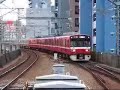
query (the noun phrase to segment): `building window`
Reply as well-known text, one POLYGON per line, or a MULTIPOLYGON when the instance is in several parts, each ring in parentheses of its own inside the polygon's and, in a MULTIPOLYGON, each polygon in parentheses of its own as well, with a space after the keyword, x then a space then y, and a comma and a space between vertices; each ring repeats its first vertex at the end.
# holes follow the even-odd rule
POLYGON ((55 23, 55 29, 58 29, 58 25, 59 24, 55 23))
POLYGON ((55 3, 56 8, 58 5, 58 3, 55 3))
POLYGON ((55 6, 58 6, 58 0, 55 0, 55 6))
POLYGON ((75 2, 79 2, 79 0, 75 0, 75 2))
POLYGON ((93 44, 93 51, 96 51, 96 44, 93 44))
POLYGON ((96 3, 96 0, 93 0, 93 3, 96 3))
POLYGON ((115 49, 110 49, 110 52, 113 53, 114 53, 115 49))
POLYGON ((51 28, 51 33, 55 34, 53 33, 55 33, 55 29, 53 28, 51 28))
POLYGON ((93 6, 95 6, 96 2, 96 0, 93 0, 93 6))
POLYGON ((115 32, 110 32, 110 35, 113 36, 114 36, 115 32))
POLYGON ((96 21, 96 13, 94 13, 93 16, 93 21, 96 21))
POLYGON ((58 13, 55 13, 55 17, 58 17, 58 13))
POLYGON ((93 29, 93 36, 96 36, 96 29, 97 28, 93 29))
POLYGON ((75 6, 75 14, 79 14, 79 6, 75 6))
POLYGON ((75 27, 79 27, 79 18, 75 18, 75 27))
POLYGON ((0 35, 2 35, 2 31, 0 31, 0 35))

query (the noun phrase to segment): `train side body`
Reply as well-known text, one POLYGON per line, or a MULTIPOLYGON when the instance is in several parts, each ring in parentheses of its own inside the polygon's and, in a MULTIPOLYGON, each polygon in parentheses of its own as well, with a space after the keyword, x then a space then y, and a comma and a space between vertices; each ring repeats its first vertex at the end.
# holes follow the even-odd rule
POLYGON ((84 43, 90 43, 90 37, 86 35, 74 35, 70 36, 60 36, 56 37, 42 38, 29 39, 28 41, 28 45, 30 48, 41 49, 47 50, 51 51, 55 53, 59 53, 62 54, 67 55, 69 56, 71 60, 76 61, 89 61, 91 57, 90 44, 85 46, 84 43))

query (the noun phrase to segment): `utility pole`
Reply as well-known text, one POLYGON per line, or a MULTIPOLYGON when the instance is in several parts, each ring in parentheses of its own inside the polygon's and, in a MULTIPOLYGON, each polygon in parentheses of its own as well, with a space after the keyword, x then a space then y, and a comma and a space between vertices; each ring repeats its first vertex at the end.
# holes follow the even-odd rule
POLYGON ((117 50, 116 51, 118 56, 120 53, 120 49, 119 47, 120 43, 119 45, 120 41, 119 42, 120 38, 120 35, 119 37, 120 33, 120 18, 119 20, 120 16, 119 12, 120 13, 119 7, 120 9, 120 5, 117 5, 116 10, 117 15, 116 16, 116 25, 117 29, 116 34, 116 40, 117 38, 116 42, 117 40, 116 47, 117 45, 117 50))
POLYGON ((17 26, 16 31, 16 35, 17 43, 19 44, 20 41, 22 37, 21 35, 22 31, 21 30, 21 21, 20 23, 21 17, 20 19, 21 15, 21 10, 25 9, 23 8, 16 8, 18 11, 17 15, 18 13, 18 19, 16 23, 16 28, 17 26))
POLYGON ((18 10, 18 21, 16 23, 16 41, 17 39, 16 43, 18 44, 19 43, 20 35, 19 36, 20 30, 20 17, 19 19, 20 15, 19 17, 20 13, 20 9, 16 9, 18 10))
POLYGON ((50 26, 50 21, 48 21, 48 35, 50 36, 51 35, 50 26))
POLYGON ((0 0, 0 4, 4 2, 5 1, 7 0, 0 0))
POLYGON ((116 54, 119 55, 120 55, 120 0, 107 0, 114 5, 115 5, 115 9, 116 7, 115 12, 116 26, 116 54))

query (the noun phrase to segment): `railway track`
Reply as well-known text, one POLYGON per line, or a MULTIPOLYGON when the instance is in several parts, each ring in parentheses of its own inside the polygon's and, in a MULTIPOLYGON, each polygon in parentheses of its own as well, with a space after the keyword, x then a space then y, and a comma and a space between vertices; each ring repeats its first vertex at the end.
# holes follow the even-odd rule
POLYGON ((90 67, 88 67, 84 65, 80 64, 81 67, 86 70, 93 75, 93 76, 99 83, 103 88, 108 90, 110 88, 106 86, 104 79, 102 79, 102 78, 99 74, 94 72, 95 71, 91 71, 90 67))
POLYGON ((97 68, 105 72, 102 74, 104 74, 112 79, 114 79, 114 80, 119 82, 120 84, 120 74, 118 74, 114 72, 108 70, 98 65, 96 65, 97 68))
POLYGON ((70 61, 70 60, 66 62, 67 61, 63 59, 63 63, 71 63, 79 67, 81 67, 93 75, 93 76, 97 81, 103 88, 108 90, 109 89, 115 89, 119 90, 120 88, 119 83, 120 85, 120 72, 116 70, 114 70, 108 67, 104 67, 99 64, 94 62, 89 62, 83 63, 79 62, 81 63, 70 61))
POLYGON ((16 82, 16 80, 18 80, 23 74, 27 72, 38 59, 39 56, 38 56, 36 52, 32 51, 28 52, 30 53, 27 52, 29 56, 28 57, 27 59, 26 59, 16 66, 1 74, 0 77, 0 90, 9 90, 10 86, 16 82))
POLYGON ((98 81, 101 86, 105 88, 103 89, 108 89, 106 90, 111 89, 119 89, 120 77, 120 75, 117 74, 117 75, 111 71, 109 71, 106 69, 100 66, 98 65, 100 64, 92 63, 89 62, 84 64, 83 63, 78 65, 80 65, 80 66, 92 74, 94 78, 98 81))
POLYGON ((28 59, 28 57, 27 53, 23 50, 22 51, 21 56, 20 56, 15 60, 14 60, 7 65, 3 67, 0 71, 0 75, 4 73, 10 69, 16 66, 26 59, 27 57, 28 59))
POLYGON ((116 71, 109 69, 111 68, 102 67, 100 64, 91 62, 90 61, 88 62, 79 62, 81 63, 70 61, 70 60, 66 63, 71 63, 75 65, 76 66, 80 67, 84 69, 93 75, 93 76, 102 87, 107 90, 111 89, 115 89, 119 90, 120 88, 119 83, 120 85, 120 73, 116 71))
MULTIPOLYGON (((7 74, 21 65, 25 62, 30 58, 30 56, 26 51, 23 51, 27 53, 23 53, 26 54, 27 54, 27 58, 20 62, 15 63, 15 65, 13 67, 12 64, 9 68, 8 66, 9 69, 6 69, 0 72, 0 78, 1 78, 5 75, 7 74), (17 65, 17 63, 18 63, 18 64, 17 65), (11 68, 11 66, 12 66, 12 67, 11 68)), ((25 57, 24 55, 23 57, 25 57)), ((20 60, 19 59, 19 61, 20 61, 20 60)))

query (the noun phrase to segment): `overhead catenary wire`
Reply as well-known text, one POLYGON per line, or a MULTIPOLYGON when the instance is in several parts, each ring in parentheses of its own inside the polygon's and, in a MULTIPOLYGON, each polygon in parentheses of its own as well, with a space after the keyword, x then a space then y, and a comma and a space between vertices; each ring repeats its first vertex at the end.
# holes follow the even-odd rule
POLYGON ((12 10, 0 16, 1 17, 2 17, 14 11, 15 9, 12 10))
MULTIPOLYGON (((18 9, 25 9, 23 8, 5 8, 8 9, 14 9, 0 16, 1 17, 2 17, 18 9)), ((6 9, 4 8, 0 8, 1 9, 6 9)))
POLYGON ((7 0, 0 0, 0 4, 4 2, 5 1, 7 0))
POLYGON ((8 6, 2 3, 2 5, 8 8, 10 8, 8 6))
POLYGON ((119 19, 120 17, 120 1, 115 0, 117 1, 113 0, 114 1, 108 0, 110 2, 114 5, 115 5, 116 9, 116 19, 115 17, 116 21, 116 54, 119 55, 120 55, 120 30, 119 32, 120 28, 120 23, 119 25, 120 21, 119 19))
POLYGON ((118 5, 113 1, 109 0, 108 0, 108 1, 116 6, 118 5))

